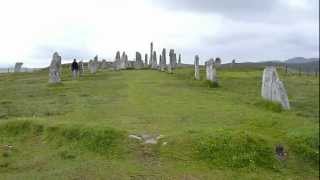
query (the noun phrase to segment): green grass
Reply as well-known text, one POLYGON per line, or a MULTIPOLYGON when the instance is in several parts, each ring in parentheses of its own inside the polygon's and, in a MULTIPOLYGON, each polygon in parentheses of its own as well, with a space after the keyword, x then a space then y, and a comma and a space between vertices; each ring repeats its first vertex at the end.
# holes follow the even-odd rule
POLYGON ((170 74, 152 70, 100 71, 96 75, 85 74, 77 81, 72 81, 70 72, 63 70, 62 84, 48 85, 48 74, 46 70, 32 73, 0 74, 0 179, 149 179, 319 179, 319 78, 310 76, 285 76, 281 70, 279 73, 287 89, 292 111, 282 110, 279 105, 262 100, 260 96, 262 69, 237 68, 231 69, 218 69, 219 87, 212 88, 204 78, 204 69, 201 73, 202 81, 194 81, 192 68, 181 68, 170 74), (126 137, 130 134, 161 134, 165 136, 158 145, 143 145, 126 137), (274 149, 277 144, 283 144, 289 156, 284 162, 276 159, 274 149), (13 145, 10 149, 3 145, 13 145), (165 141, 167 145, 161 145, 165 141))

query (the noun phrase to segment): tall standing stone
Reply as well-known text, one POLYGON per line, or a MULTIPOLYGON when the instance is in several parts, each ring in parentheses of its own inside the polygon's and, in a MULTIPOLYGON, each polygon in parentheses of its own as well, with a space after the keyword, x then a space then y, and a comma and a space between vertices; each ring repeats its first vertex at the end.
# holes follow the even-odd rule
POLYGON ((175 69, 177 65, 177 56, 175 52, 173 56, 173 61, 172 68, 175 69))
POLYGON ((120 54, 120 53, 121 52, 117 51, 115 59, 116 61, 119 60, 120 62, 120 57, 121 59, 120 54))
POLYGON ((161 71, 165 71, 166 65, 166 50, 167 49, 163 48, 162 53, 162 59, 160 63, 160 69, 161 71))
POLYGON ((153 60, 153 42, 151 42, 150 47, 150 59, 149 64, 152 68, 153 60))
POLYGON ((151 68, 153 69, 157 69, 157 56, 156 51, 153 52, 152 63, 151 68))
POLYGON ((114 63, 114 66, 115 70, 119 70, 122 68, 120 67, 121 61, 121 56, 119 50, 118 52, 117 50, 116 55, 114 63))
POLYGON ((21 68, 23 64, 22 62, 18 62, 15 64, 14 71, 15 72, 21 72, 21 68))
POLYGON ((90 73, 95 74, 97 72, 99 65, 98 56, 96 56, 95 55, 94 60, 90 60, 88 64, 88 68, 90 72, 90 73))
POLYGON ((179 54, 178 58, 179 56, 178 61, 178 66, 181 66, 181 62, 182 64, 181 59, 181 54, 179 54))
POLYGON ((120 56, 120 52, 118 51, 116 55, 116 59, 114 63, 115 67, 116 70, 125 69, 127 68, 129 64, 128 62, 128 58, 125 52, 123 52, 121 58, 120 56))
POLYGON ((215 66, 215 62, 214 59, 210 59, 209 61, 205 62, 206 70, 206 79, 210 81, 215 84, 218 84, 218 80, 215 66))
POLYGON ((195 74, 194 75, 196 80, 200 80, 200 74, 199 61, 199 57, 197 54, 195 57, 194 64, 194 68, 195 74))
POLYGON ((56 51, 53 55, 51 63, 49 69, 49 83, 55 84, 56 83, 60 83, 61 81, 60 75, 61 71, 60 73, 61 69, 60 71, 61 65, 61 57, 56 51))
POLYGON ((148 67, 148 54, 145 54, 145 64, 144 62, 145 67, 148 67))
POLYGON ((140 52, 136 52, 136 60, 135 65, 134 65, 136 69, 140 69, 143 68, 144 64, 142 60, 142 57, 140 52))
POLYGON ((159 56, 159 61, 158 70, 162 71, 161 70, 161 64, 163 64, 163 60, 162 55, 161 53, 159 56))
POLYGON ((170 63, 167 65, 167 69, 168 73, 171 73, 169 74, 173 73, 172 66, 170 63))
POLYGON ((288 101, 287 93, 284 86, 282 82, 279 78, 275 67, 269 66, 264 69, 263 74, 262 85, 261 94, 264 99, 280 103, 284 109, 285 109, 289 110, 290 108, 289 99, 288 101))
POLYGON ((126 69, 126 54, 127 53, 123 52, 121 57, 120 64, 120 69, 126 69))
POLYGON ((177 59, 176 54, 173 49, 170 49, 169 54, 170 60, 169 64, 171 65, 172 70, 175 69, 177 63, 177 59))

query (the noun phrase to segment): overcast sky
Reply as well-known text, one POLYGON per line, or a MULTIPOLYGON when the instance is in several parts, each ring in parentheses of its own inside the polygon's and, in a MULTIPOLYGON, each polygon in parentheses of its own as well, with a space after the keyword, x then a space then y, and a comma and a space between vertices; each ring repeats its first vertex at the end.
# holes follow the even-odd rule
POLYGON ((88 60, 97 54, 101 58, 113 60, 117 50, 127 52, 130 60, 134 58, 135 52, 139 51, 144 54, 149 52, 149 44, 153 40, 155 48, 159 53, 163 47, 168 49, 173 48, 178 52, 182 54, 183 62, 193 63, 194 55, 199 54, 202 63, 211 57, 221 57, 224 63, 235 59, 242 61, 284 60, 294 56, 319 57, 319 0, 169 0, 27 0, 0 0, 0 66, 12 65, 18 61, 24 62, 27 67, 40 67, 47 66, 50 62, 52 54, 57 50, 62 57, 64 62, 68 59, 74 58, 88 60))

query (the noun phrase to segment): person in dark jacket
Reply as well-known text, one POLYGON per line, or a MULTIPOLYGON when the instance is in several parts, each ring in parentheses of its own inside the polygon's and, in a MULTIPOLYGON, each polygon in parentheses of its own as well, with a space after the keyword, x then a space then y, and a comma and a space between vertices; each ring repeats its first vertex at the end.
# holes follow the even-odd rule
POLYGON ((78 78, 79 66, 77 62, 76 63, 76 59, 75 58, 71 66, 72 73, 72 77, 73 79, 74 80, 78 78))

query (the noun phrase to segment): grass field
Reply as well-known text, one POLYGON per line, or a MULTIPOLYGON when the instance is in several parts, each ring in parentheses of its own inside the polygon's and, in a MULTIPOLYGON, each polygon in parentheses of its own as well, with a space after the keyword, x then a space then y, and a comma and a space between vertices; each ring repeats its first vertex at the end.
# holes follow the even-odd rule
MULTIPOLYGON (((282 111, 277 104, 265 102, 260 97, 262 69, 249 69, 243 68, 218 70, 220 84, 219 88, 210 88, 205 80, 197 81, 193 80, 193 70, 189 68, 179 68, 172 74, 149 70, 101 71, 94 75, 84 74, 79 81, 72 81, 68 70, 63 71, 62 83, 58 85, 48 85, 48 71, 41 71, 32 73, 0 74, 0 179, 191 179, 319 179, 319 78, 312 76, 286 76, 280 71, 280 75, 287 89, 292 111, 282 111), (145 145, 128 138, 128 134, 143 134, 164 135, 158 145, 145 145), (274 149, 277 144, 283 144, 288 154, 285 161, 276 160, 274 149), (11 149, 5 145, 12 145, 11 149)), ((201 74, 204 78, 204 69, 201 74)))

